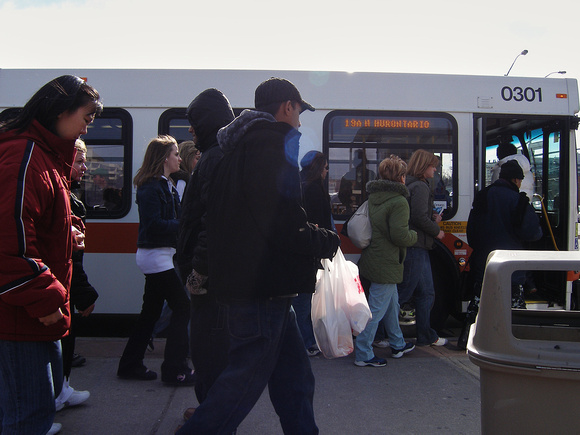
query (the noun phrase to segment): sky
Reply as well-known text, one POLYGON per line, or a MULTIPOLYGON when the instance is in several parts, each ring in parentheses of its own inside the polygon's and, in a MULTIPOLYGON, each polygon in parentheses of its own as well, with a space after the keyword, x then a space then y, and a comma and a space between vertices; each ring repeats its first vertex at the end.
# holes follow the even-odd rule
POLYGON ((580 78, 580 57, 576 49, 580 0, 489 0, 482 2, 459 0, 419 0, 395 2, 391 0, 243 0, 0 0, 0 68, 143 68, 242 69, 430 73, 481 75, 505 75, 518 54, 527 49, 528 55, 518 57, 509 76, 542 77, 554 71, 567 71, 565 77, 580 78))

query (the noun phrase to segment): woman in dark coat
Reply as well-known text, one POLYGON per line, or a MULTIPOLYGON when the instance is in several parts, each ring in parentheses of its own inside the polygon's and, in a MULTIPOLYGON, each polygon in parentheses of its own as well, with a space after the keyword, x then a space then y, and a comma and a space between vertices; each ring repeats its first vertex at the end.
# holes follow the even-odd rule
MULTIPOLYGON (((335 231, 331 216, 330 199, 324 185, 324 181, 328 173, 328 163, 326 158, 323 153, 316 151, 310 151, 302 158, 301 163, 302 170, 300 174, 303 194, 303 204, 307 214, 308 221, 321 227, 335 231)), ((313 332, 311 314, 311 301, 312 295, 307 293, 302 293, 294 298, 293 305, 296 315, 298 325, 304 341, 307 352, 309 356, 315 356, 320 353, 313 332)))

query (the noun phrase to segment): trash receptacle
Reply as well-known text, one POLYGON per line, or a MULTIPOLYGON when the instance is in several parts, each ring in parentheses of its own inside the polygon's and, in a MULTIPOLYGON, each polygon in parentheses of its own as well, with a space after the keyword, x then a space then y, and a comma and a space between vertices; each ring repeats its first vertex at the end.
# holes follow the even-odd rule
POLYGON ((560 252, 532 251, 494 251, 489 257, 485 273, 477 319, 471 329, 467 349, 470 360, 480 367, 481 411, 481 426, 483 434, 580 434, 580 312, 544 310, 513 310, 526 316, 551 317, 551 322, 538 322, 528 325, 512 325, 511 292, 511 274, 518 270, 580 270, 580 253, 575 251, 560 252))

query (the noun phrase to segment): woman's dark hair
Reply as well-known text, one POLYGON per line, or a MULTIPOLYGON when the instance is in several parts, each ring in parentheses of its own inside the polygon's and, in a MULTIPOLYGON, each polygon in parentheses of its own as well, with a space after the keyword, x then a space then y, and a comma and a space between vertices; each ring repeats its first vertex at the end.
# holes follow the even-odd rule
POLYGON ((68 75, 64 75, 50 81, 37 91, 18 114, 13 118, 0 123, 0 131, 15 130, 21 132, 27 129, 34 119, 50 131, 56 134, 55 127, 58 116, 65 112, 72 112, 90 103, 94 103, 94 112, 97 117, 102 111, 102 104, 98 92, 79 77, 68 75))
POLYGON ((307 185, 314 181, 321 180, 323 170, 327 164, 326 156, 322 153, 317 151, 308 151, 302 159, 300 163, 302 167, 302 181, 307 185))

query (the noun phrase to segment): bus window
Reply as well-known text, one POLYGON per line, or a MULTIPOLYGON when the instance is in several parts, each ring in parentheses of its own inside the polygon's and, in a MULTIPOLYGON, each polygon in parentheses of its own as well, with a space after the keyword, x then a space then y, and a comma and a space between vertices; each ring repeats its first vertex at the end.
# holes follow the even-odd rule
POLYGON ((132 189, 132 119, 128 112, 122 109, 115 109, 105 108, 102 113, 88 128, 88 132, 83 138, 87 147, 87 171, 76 194, 85 203, 88 218, 120 218, 128 213, 131 205, 132 189))
POLYGON ((158 134, 167 134, 175 138, 178 143, 185 141, 192 141, 192 135, 189 131, 190 124, 189 123, 186 116, 186 108, 172 108, 163 112, 159 119, 158 134))
POLYGON ((440 165, 434 178, 428 181, 434 194, 436 210, 441 213, 444 219, 450 219, 456 212, 456 202, 454 194, 457 190, 456 169, 457 157, 457 125, 454 118, 446 114, 394 112, 335 111, 325 117, 323 151, 328 155, 329 163, 328 188, 331 199, 331 205, 334 218, 340 220, 348 218, 367 198, 366 183, 377 178, 379 164, 384 159, 393 154, 407 161, 415 150, 422 148, 432 152, 440 158, 440 165))
MULTIPOLYGON (((167 134, 173 136, 179 144, 180 142, 192 140, 192 135, 189 131, 190 125, 188 119, 187 121, 186 112, 187 108, 172 108, 163 112, 159 118, 158 129, 158 134, 167 134)), ((244 110, 240 108, 233 108, 234 114, 237 116, 244 110)))

